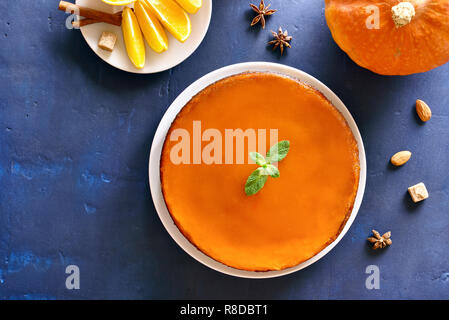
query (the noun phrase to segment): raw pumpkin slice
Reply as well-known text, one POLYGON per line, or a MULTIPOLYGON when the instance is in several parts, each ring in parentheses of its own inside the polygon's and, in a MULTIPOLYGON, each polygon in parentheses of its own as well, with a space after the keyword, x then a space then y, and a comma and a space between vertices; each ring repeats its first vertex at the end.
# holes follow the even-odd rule
POLYGON ((168 40, 165 32, 162 26, 146 3, 141 1, 137 1, 134 5, 134 10, 142 32, 148 44, 154 51, 159 53, 164 51, 168 49, 168 40))
POLYGON ((136 17, 133 11, 129 7, 125 7, 122 14, 122 29, 126 48, 129 58, 136 68, 141 69, 145 66, 145 46, 142 34, 136 17))
POLYGON ((191 23, 190 19, 188 15, 177 3, 172 0, 145 0, 151 10, 158 18, 162 24, 175 38, 181 42, 185 42, 190 35, 191 31, 191 23))
POLYGON ((202 0, 176 0, 177 3, 186 11, 191 14, 194 14, 201 8, 202 4, 202 0))

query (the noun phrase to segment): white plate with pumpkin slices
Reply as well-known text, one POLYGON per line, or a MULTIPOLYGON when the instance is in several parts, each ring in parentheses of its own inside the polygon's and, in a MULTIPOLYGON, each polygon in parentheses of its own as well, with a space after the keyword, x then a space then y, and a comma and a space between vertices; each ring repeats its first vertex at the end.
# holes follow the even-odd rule
MULTIPOLYGON (((171 68, 179 64, 189 57, 198 47, 206 35, 210 22, 212 10, 212 0, 202 0, 202 7, 194 14, 188 14, 191 24, 191 29, 190 36, 183 43, 179 41, 165 28, 164 28, 168 41, 168 49, 160 53, 153 51, 145 39, 145 66, 141 69, 136 68, 131 61, 126 50, 125 44, 121 27, 105 23, 97 23, 84 26, 80 28, 82 34, 91 49, 104 61, 117 68, 127 72, 147 74, 160 72, 171 68), (117 35, 117 40, 113 51, 109 52, 98 47, 98 43, 101 36, 104 31, 108 31, 117 35)), ((124 6, 107 4, 101 0, 76 0, 77 5, 86 7, 110 13, 117 13, 123 10, 124 6)), ((160 2, 167 1, 174 2, 174 0, 159 0, 160 2)), ((126 6, 133 7, 132 3, 126 6)))

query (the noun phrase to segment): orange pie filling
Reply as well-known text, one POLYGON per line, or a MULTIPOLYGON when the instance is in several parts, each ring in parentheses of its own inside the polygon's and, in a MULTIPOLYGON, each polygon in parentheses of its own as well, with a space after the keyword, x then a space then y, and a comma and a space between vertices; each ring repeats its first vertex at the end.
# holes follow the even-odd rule
POLYGON ((161 180, 162 190, 169 212, 180 231, 201 251, 212 258, 230 267, 253 271, 280 270, 297 265, 313 257, 338 237, 352 210, 359 182, 359 161, 357 143, 344 118, 330 102, 318 91, 291 78, 269 73, 246 73, 223 79, 202 90, 179 113, 168 132, 161 156, 161 180), (264 187, 256 195, 246 196, 244 188, 247 177, 258 167, 255 163, 248 160, 248 152, 258 151, 264 155, 273 142, 290 140, 290 150, 286 158, 278 163, 280 178, 268 178, 264 187), (237 129, 248 134, 241 139, 226 134, 237 129), (238 153, 243 143, 245 155, 238 153))

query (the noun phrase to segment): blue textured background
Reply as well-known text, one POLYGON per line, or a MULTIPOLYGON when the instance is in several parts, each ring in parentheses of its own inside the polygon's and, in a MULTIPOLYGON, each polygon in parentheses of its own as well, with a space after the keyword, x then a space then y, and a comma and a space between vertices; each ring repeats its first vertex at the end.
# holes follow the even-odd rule
POLYGON ((325 23, 323 1, 304 0, 272 1, 278 12, 267 21, 267 29, 248 28, 252 15, 247 0, 215 0, 213 6, 213 17, 207 36, 197 51, 183 63, 169 71, 153 75, 135 75, 116 70, 100 60, 89 48, 78 31, 65 29, 65 14, 57 10, 58 1, 36 1, 18 0, 0 2, 0 299, 143 298, 281 298, 285 299, 372 298, 449 298, 449 103, 449 64, 419 76, 389 77, 376 75, 355 65, 334 43, 325 23), (278 279, 252 280, 233 278, 211 270, 192 259, 177 246, 162 226, 151 201, 147 178, 147 161, 154 132, 165 110, 180 92, 193 81, 212 70, 233 63, 257 60, 279 62, 304 70, 324 82, 342 98, 358 123, 367 150, 368 172, 367 187, 362 207, 351 229, 331 253, 307 269, 278 279), (267 47, 271 29, 276 29, 281 25, 293 35, 292 47, 282 58, 267 47), (373 227, 382 232, 392 229, 393 246, 382 252, 373 252, 365 240, 373 227), (407 187, 421 181, 426 182, 431 197, 420 205, 413 204, 406 193, 407 187), (69 291, 65 287, 65 267, 74 263, 81 268, 81 289, 69 291), (368 291, 365 287, 365 268, 371 264, 379 265, 381 273, 381 289, 368 291), (435 114, 430 122, 422 125, 413 110, 416 98, 427 101, 435 114), (388 163, 389 156, 403 148, 413 151, 412 160, 403 168, 393 169, 388 163))

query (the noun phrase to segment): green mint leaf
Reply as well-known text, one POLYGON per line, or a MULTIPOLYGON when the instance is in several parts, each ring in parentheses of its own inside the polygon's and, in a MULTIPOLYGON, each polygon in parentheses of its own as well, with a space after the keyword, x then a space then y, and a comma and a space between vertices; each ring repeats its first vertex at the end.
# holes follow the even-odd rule
POLYGON ((245 191, 246 195, 250 196, 255 194, 263 188, 269 176, 276 178, 280 177, 280 173, 277 167, 271 164, 277 162, 278 162, 284 159, 287 155, 289 151, 290 147, 290 142, 286 140, 283 140, 271 147, 267 154, 265 159, 260 153, 254 152, 250 152, 250 156, 260 167, 253 171, 246 181, 245 187, 245 191))
POLYGON ((257 164, 261 166, 265 165, 266 163, 265 157, 259 153, 257 152, 250 152, 250 156, 253 161, 257 164))
POLYGON ((268 175, 274 178, 278 178, 280 175, 280 173, 277 167, 271 164, 268 164, 264 169, 267 174, 268 175))
POLYGON ((289 151, 290 147, 290 142, 287 140, 283 140, 271 147, 267 154, 266 158, 268 163, 274 163, 280 161, 286 157, 289 151))
POLYGON ((264 185, 267 180, 268 176, 263 174, 263 169, 265 168, 260 167, 251 173, 251 174, 248 178, 246 183, 245 186, 245 191, 246 195, 253 195, 255 194, 262 189, 264 185))

